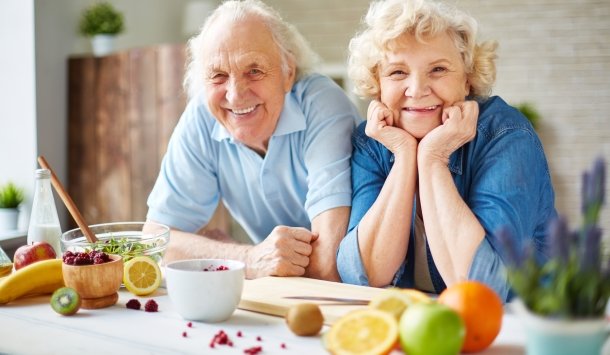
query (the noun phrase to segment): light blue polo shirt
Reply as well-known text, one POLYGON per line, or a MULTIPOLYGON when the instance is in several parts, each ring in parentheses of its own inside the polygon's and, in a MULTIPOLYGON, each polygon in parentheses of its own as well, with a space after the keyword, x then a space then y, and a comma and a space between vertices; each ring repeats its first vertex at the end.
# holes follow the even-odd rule
POLYGON ((166 154, 163 159, 159 176, 148 199, 148 218, 183 231, 194 232, 207 225, 220 199, 254 242, 259 243, 278 225, 311 228, 311 220, 321 212, 341 206, 351 206, 351 178, 350 161, 352 149, 351 136, 355 127, 361 120, 357 110, 341 89, 329 78, 315 74, 299 80, 285 97, 284 105, 276 129, 269 142, 267 154, 264 158, 231 137, 229 133, 209 112, 203 95, 199 95, 188 104, 171 137, 166 154))

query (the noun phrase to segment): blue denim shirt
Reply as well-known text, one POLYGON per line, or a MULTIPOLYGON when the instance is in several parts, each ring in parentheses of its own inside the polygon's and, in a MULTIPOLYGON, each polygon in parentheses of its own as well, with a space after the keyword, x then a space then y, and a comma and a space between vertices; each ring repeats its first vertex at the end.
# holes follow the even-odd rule
MULTIPOLYGON (((492 97, 479 104, 479 116, 475 138, 454 152, 451 156, 448 165, 460 195, 478 219, 485 231, 485 237, 476 251, 468 277, 485 283, 494 289, 504 301, 508 301, 512 296, 506 277, 498 240, 494 234, 500 228, 506 225, 515 237, 515 243, 522 245, 527 239, 533 239, 536 255, 541 261, 547 257, 543 254, 546 227, 551 218, 556 216, 554 205, 554 193, 547 163, 541 142, 530 124, 518 110, 508 105, 500 97, 492 97)), ((353 137, 352 174, 353 199, 348 233, 341 243, 337 255, 338 270, 343 282, 368 286, 368 278, 362 263, 358 245, 357 225, 375 201, 393 165, 394 155, 381 144, 365 134, 365 123, 361 123, 353 137)), ((396 238, 409 238, 408 252, 402 265, 396 272, 392 285, 399 287, 414 287, 414 263, 412 253, 414 249, 414 226, 412 223, 410 235, 396 236, 396 238)), ((446 288, 428 248, 427 263, 434 288, 438 294, 446 288)))

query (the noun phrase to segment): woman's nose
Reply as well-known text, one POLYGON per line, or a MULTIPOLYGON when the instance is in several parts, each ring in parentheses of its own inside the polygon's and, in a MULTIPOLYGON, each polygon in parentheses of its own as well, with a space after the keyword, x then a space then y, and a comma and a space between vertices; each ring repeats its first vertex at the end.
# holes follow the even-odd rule
POLYGON ((407 87, 405 91, 405 96, 416 98, 425 97, 423 96, 429 95, 431 91, 428 78, 426 75, 411 74, 407 80, 407 87))

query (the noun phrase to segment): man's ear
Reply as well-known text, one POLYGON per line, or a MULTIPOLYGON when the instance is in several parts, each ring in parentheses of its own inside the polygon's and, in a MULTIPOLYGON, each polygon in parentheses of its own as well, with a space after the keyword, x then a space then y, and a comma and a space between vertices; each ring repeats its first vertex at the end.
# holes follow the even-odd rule
POLYGON ((296 79, 296 65, 293 59, 289 57, 288 62, 288 66, 289 68, 285 74, 284 89, 284 90, 287 94, 292 88, 296 79))

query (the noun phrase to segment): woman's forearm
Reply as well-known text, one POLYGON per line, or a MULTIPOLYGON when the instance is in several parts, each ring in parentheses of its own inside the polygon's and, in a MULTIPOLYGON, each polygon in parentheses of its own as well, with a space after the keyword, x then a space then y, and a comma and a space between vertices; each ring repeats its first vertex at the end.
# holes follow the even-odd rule
POLYGON ((469 269, 477 249, 485 235, 484 229, 458 192, 446 162, 420 155, 418 159, 419 181, 419 193, 427 239, 436 266, 447 286, 456 282, 467 279, 469 269))
POLYGON ((417 175, 415 148, 411 154, 395 155, 395 161, 379 195, 374 203, 362 219, 358 227, 358 243, 363 263, 366 270, 370 286, 381 287, 390 284, 394 275, 404 260, 407 251, 412 212, 413 200, 417 175))

